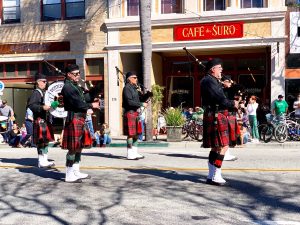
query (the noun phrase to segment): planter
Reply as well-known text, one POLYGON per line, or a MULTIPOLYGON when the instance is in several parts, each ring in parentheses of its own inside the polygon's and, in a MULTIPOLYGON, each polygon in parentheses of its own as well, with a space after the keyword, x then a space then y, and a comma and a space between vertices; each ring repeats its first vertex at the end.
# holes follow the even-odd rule
POLYGON ((170 142, 181 142, 182 140, 182 136, 181 138, 182 132, 182 126, 169 126, 165 127, 167 128, 167 141, 170 142))

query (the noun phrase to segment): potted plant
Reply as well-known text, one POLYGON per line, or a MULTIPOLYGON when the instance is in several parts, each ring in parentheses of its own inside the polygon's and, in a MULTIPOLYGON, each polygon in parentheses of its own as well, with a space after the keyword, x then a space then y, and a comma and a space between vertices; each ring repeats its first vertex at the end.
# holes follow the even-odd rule
POLYGON ((157 137, 159 131, 158 130, 158 117, 162 107, 163 93, 164 87, 161 86, 157 84, 153 84, 151 88, 151 90, 153 94, 151 101, 152 111, 152 115, 153 131, 153 135, 157 137))
POLYGON ((169 107, 163 112, 166 121, 167 129, 167 141, 170 142, 175 142, 180 141, 182 140, 181 136, 182 132, 182 128, 185 123, 185 118, 182 113, 182 109, 178 107, 178 108, 169 107))

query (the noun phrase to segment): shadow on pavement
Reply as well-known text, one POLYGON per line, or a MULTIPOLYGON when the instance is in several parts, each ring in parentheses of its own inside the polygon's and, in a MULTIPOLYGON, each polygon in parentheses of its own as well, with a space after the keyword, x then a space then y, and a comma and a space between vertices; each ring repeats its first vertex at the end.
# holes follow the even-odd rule
MULTIPOLYGON (((26 173, 35 174, 33 175, 39 176, 45 178, 49 178, 57 180, 64 180, 64 173, 62 173, 58 170, 54 168, 38 168, 37 165, 37 159, 35 158, 22 158, 18 159, 14 158, 8 159, 10 158, 0 158, 0 161, 3 163, 11 164, 15 164, 17 169, 21 172, 26 173), (19 167, 18 169, 18 165, 23 166, 32 166, 34 167, 25 168, 19 167)), ((50 159, 49 161, 54 161, 50 159)))
POLYGON ((127 158, 123 156, 114 155, 109 153, 96 153, 98 152, 92 153, 84 153, 83 151, 82 155, 89 156, 101 157, 105 158, 118 159, 126 159, 127 161, 127 158))
POLYGON ((200 156, 189 154, 168 154, 160 153, 157 155, 163 155, 172 157, 176 157, 189 158, 205 159, 206 159, 207 161, 208 157, 200 156))

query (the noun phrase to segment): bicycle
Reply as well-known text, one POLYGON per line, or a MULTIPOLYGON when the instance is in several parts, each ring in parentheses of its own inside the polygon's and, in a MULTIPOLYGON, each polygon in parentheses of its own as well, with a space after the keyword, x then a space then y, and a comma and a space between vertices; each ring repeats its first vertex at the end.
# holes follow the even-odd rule
POLYGON ((278 116, 274 116, 271 114, 267 114, 266 116, 267 120, 267 124, 262 128, 261 133, 264 142, 266 143, 270 142, 273 136, 274 136, 275 140, 279 142, 282 142, 285 136, 284 137, 285 129, 280 126, 280 130, 278 127, 276 134, 275 135, 275 130, 279 125, 284 124, 286 120, 286 118, 284 114, 278 116))

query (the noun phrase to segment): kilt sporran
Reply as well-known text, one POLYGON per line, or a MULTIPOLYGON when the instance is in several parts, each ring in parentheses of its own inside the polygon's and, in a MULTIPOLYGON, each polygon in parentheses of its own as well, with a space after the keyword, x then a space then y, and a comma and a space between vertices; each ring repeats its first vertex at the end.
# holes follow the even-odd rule
POLYGON ((33 134, 33 142, 36 144, 44 144, 54 140, 54 136, 52 128, 52 125, 43 119, 39 118, 34 121, 33 134))

